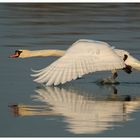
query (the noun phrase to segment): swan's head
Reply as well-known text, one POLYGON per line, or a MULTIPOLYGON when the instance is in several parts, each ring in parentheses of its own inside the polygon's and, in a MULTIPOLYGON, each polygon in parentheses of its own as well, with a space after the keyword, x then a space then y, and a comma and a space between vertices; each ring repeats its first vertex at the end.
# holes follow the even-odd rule
POLYGON ((29 57, 29 50, 16 50, 15 53, 9 56, 11 58, 24 58, 29 57))

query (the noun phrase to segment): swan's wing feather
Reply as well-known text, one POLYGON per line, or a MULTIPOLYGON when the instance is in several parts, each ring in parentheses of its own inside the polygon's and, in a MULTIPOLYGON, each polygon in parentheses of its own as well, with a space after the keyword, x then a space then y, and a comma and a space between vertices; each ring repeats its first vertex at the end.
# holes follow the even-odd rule
POLYGON ((56 85, 63 84, 69 81, 74 80, 79 77, 81 77, 86 74, 97 71, 103 71, 115 69, 120 69, 124 67, 125 67, 125 65, 123 61, 110 47, 107 43, 95 41, 81 40, 75 43, 66 51, 65 55, 60 58, 44 69, 39 73, 34 75, 38 77, 33 81, 35 81, 39 83, 46 83, 46 85, 56 85))

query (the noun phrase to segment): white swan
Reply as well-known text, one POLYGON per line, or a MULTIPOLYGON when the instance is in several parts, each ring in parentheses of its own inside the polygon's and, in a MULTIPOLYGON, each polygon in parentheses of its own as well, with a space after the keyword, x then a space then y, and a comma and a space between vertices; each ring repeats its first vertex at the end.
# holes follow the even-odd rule
POLYGON ((111 78, 105 79, 103 81, 104 83, 109 81, 110 82, 116 78, 117 76, 117 71, 115 70, 121 69, 125 70, 127 73, 131 73, 133 68, 137 70, 140 70, 140 61, 131 56, 127 51, 123 50, 115 49, 112 47, 107 43, 100 41, 89 40, 83 39, 81 39, 72 44, 72 45, 67 51, 61 50, 40 50, 36 51, 22 50, 17 50, 13 56, 9 56, 13 58, 18 57, 23 58, 39 56, 62 56, 57 60, 47 67, 43 69, 37 71, 33 71, 37 73, 36 74, 32 74, 32 76, 37 77, 34 81, 38 83, 42 83, 48 85, 56 85, 63 84, 69 81, 74 80, 86 74, 91 73, 98 71, 112 71, 113 75, 111 78))

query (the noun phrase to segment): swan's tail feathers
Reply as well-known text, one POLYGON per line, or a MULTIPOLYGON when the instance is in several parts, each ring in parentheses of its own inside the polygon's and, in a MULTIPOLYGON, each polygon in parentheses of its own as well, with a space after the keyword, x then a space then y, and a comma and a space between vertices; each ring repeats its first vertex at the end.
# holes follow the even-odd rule
POLYGON ((126 64, 131 66, 133 68, 140 71, 140 61, 132 56, 130 54, 129 56, 125 62, 126 64))
POLYGON ((137 62, 133 68, 139 71, 140 71, 140 63, 138 64, 137 62))

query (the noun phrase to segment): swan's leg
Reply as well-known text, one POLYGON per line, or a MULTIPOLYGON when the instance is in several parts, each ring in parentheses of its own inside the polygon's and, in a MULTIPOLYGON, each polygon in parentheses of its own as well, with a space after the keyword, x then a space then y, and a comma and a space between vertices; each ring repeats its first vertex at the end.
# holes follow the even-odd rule
POLYGON ((130 74, 132 71, 132 67, 128 65, 127 64, 125 68, 122 69, 127 73, 130 74))
POLYGON ((112 86, 112 91, 113 89, 112 95, 116 95, 118 92, 117 88, 114 86, 112 86))
POLYGON ((112 70, 112 75, 113 73, 112 78, 113 79, 115 80, 118 76, 117 72, 114 68, 114 70, 112 70))
POLYGON ((99 82, 102 84, 119 84, 118 80, 117 82, 116 79, 118 76, 117 72, 114 68, 114 70, 112 70, 112 76, 107 78, 105 78, 99 82))

